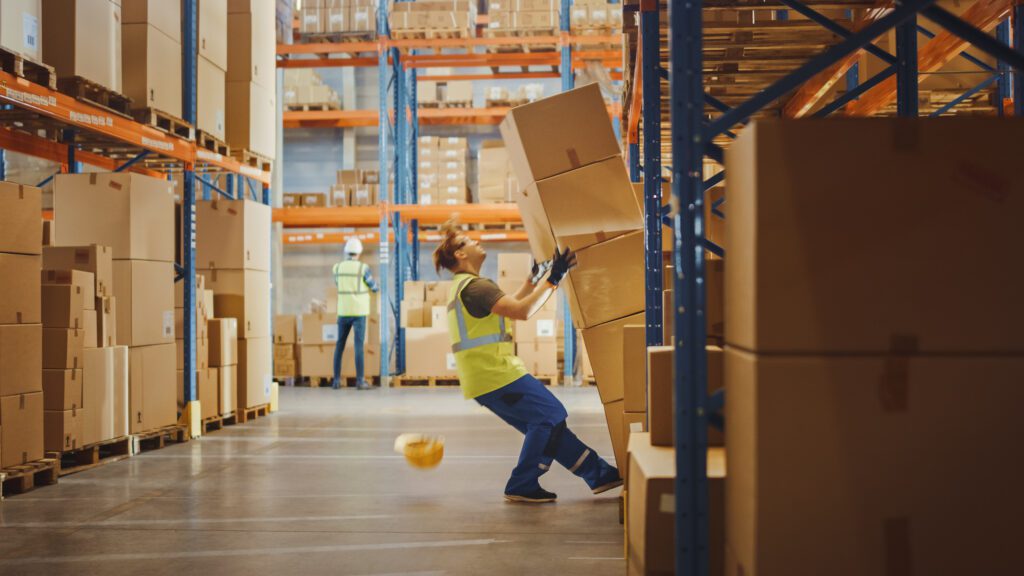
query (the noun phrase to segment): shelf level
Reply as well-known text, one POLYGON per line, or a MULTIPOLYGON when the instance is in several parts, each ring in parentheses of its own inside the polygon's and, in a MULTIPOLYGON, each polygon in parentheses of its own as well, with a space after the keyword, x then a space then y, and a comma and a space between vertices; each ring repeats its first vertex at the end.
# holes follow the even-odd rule
MULTIPOLYGON (((420 224, 435 225, 441 224, 457 214, 461 224, 521 224, 522 220, 517 205, 509 204, 494 204, 430 205, 391 205, 386 208, 389 213, 399 212, 403 220, 418 220, 420 224)), ((325 207, 275 208, 273 212, 273 221, 282 223, 285 228, 316 228, 375 227, 379 226, 384 207, 380 205, 365 207, 325 207)))
MULTIPOLYGON (((326 111, 299 111, 283 112, 283 128, 343 128, 377 126, 379 114, 376 110, 328 110, 326 111)), ((507 107, 489 107, 487 108, 419 108, 417 114, 420 125, 499 125, 511 108, 507 107)), ((621 112, 621 105, 614 103, 608 106, 609 117, 617 118, 621 112)))

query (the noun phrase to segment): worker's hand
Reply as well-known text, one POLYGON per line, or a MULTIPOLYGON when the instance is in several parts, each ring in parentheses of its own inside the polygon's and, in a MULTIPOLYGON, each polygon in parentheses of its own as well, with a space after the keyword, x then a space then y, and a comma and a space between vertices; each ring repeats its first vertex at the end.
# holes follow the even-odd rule
POLYGON ((560 252, 556 249, 552 260, 551 271, 547 281, 553 286, 557 286, 566 273, 571 269, 577 265, 577 261, 576 254, 567 246, 565 250, 560 252))
POLYGON ((538 263, 536 259, 532 259, 531 273, 528 279, 531 285, 536 286, 551 267, 551 262, 550 260, 538 263))

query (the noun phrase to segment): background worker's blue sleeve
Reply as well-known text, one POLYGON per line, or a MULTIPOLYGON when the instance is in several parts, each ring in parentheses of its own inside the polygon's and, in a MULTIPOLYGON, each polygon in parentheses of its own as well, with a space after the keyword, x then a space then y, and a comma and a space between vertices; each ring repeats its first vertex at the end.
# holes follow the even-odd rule
POLYGON ((378 292, 379 289, 372 275, 370 268, 368 266, 364 268, 363 280, 372 292, 378 292))

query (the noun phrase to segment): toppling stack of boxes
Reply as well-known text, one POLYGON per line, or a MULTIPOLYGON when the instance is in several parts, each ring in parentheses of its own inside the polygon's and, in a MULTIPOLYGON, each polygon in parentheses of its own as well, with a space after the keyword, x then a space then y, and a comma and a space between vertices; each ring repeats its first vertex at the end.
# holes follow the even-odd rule
POLYGON ((372 206, 377 204, 380 189, 379 182, 379 172, 368 170, 338 170, 336 184, 332 186, 327 205, 339 207, 348 206, 372 206))
POLYGON ((423 205, 454 205, 467 203, 466 167, 468 144, 466 138, 422 136, 418 140, 418 202, 423 205))
POLYGON ((41 193, 39 189, 0 181, 0 276, 4 277, 0 285, 0 469, 41 459, 44 455, 42 361, 42 322, 40 292, 41 248, 41 193))
MULTIPOLYGON (((447 107, 457 107, 468 108, 473 106, 473 83, 469 80, 453 80, 451 81, 420 81, 417 86, 417 104, 422 108, 447 107)), ((448 73, 439 75, 451 75, 448 73)))
POLYGON ((502 141, 484 141, 479 151, 477 173, 478 177, 477 188, 478 202, 483 203, 505 203, 514 201, 515 195, 519 190, 519 185, 510 163, 506 149, 502 141))
POLYGON ((273 333, 274 349, 274 377, 279 380, 298 377, 301 373, 300 369, 298 343, 298 326, 297 317, 293 315, 276 315, 274 319, 273 333))
POLYGON ((420 281, 405 281, 401 310, 400 326, 405 329, 406 347, 406 374, 412 377, 441 377, 452 378, 456 377, 454 356, 451 352, 448 330, 447 307, 448 297, 451 286, 451 281, 426 282, 420 281))
POLYGON ((196 208, 197 245, 196 264, 213 292, 216 317, 237 319, 237 410, 269 404, 273 386, 271 363, 270 326, 270 208, 262 203, 245 200, 218 200, 198 202, 196 208))
POLYGON ((511 110, 500 128, 513 167, 523 188, 516 197, 535 259, 548 260, 557 249, 572 248, 577 254, 578 266, 570 271, 563 283, 576 326, 582 329, 590 353, 601 398, 605 408, 618 463, 625 464, 625 444, 621 434, 623 413, 623 327, 628 324, 644 324, 644 253, 643 220, 598 86, 591 85, 511 110))
POLYGON ((363 35, 368 35, 376 31, 376 2, 372 0, 308 0, 303 2, 299 14, 299 25, 301 34, 323 34, 356 33, 363 35))
POLYGON ((608 31, 622 28, 622 4, 609 3, 604 0, 574 0, 573 4, 570 9, 571 29, 574 32, 590 30, 599 31, 608 31))
POLYGON ((323 83, 321 76, 312 68, 285 69, 284 104, 287 110, 333 110, 340 109, 340 98, 333 88, 323 83))
MULTIPOLYGON (((59 174, 54 181, 54 244, 58 246, 79 247, 92 245, 109 246, 112 259, 112 280, 105 281, 101 263, 107 258, 96 252, 96 284, 109 286, 101 291, 114 295, 116 305, 116 344, 128 347, 129 385, 129 433, 139 433, 175 424, 177 420, 176 391, 180 384, 175 380, 174 241, 174 191, 172 182, 129 173, 59 174)), ((111 359, 114 371, 122 364, 111 359)))
POLYGON ((415 2, 398 2, 391 5, 390 24, 392 33, 397 37, 414 36, 429 33, 436 36, 439 32, 450 37, 475 37, 477 10, 476 2, 468 0, 420 0, 415 2))
POLYGON ((994 575, 1019 569, 1015 530, 964 530, 963 526, 1013 526, 1024 504, 1019 446, 1024 430, 1019 414, 1024 398, 1024 341, 1020 327, 1024 314, 1020 299, 1024 277, 1012 263, 1021 246, 1024 184, 1011 143, 1024 138, 1024 126, 989 117, 953 120, 865 119, 838 123, 763 121, 746 128, 726 154, 729 186, 725 375, 728 398, 725 411, 730 481, 726 485, 727 573, 792 574, 790 559, 800 556, 801 573, 836 573, 834 559, 843 558, 843 574, 969 571, 994 575), (851 162, 859 169, 834 176, 851 162))
POLYGON ((276 71, 275 14, 274 3, 263 0, 233 0, 228 4, 227 65, 226 101, 232 104, 227 108, 226 129, 226 141, 232 148, 246 150, 268 159, 274 159, 276 147, 276 71))
MULTIPOLYGON (((214 296, 212 290, 205 289, 205 278, 197 273, 194 306, 195 329, 196 337, 195 362, 196 398, 200 401, 201 415, 204 420, 218 415, 215 389, 218 384, 214 374, 210 370, 209 359, 210 355, 209 322, 214 316, 214 296)), ((184 344, 185 340, 184 319, 184 283, 180 281, 175 283, 175 325, 177 360, 177 382, 184 383, 184 344)), ((178 385, 178 412, 184 412, 184 385, 178 385)))
MULTIPOLYGON (((531 374, 539 378, 557 379, 559 373, 558 362, 557 302, 559 298, 552 296, 532 317, 524 321, 515 320, 514 335, 517 356, 522 360, 531 374)), ((498 255, 498 274, 497 285, 507 294, 516 294, 527 280, 532 266, 532 256, 528 254, 516 254, 504 253, 498 255)))
POLYGON ((560 2, 556 0, 488 0, 488 7, 489 21, 487 30, 489 34, 498 35, 514 31, 530 31, 549 30, 553 32, 560 27, 560 2))
POLYGON ((202 389, 199 394, 204 416, 212 411, 206 407, 208 402, 215 413, 222 416, 234 414, 237 407, 238 385, 238 321, 234 318, 212 318, 208 324, 210 344, 209 351, 209 376, 207 381, 214 385, 202 389))

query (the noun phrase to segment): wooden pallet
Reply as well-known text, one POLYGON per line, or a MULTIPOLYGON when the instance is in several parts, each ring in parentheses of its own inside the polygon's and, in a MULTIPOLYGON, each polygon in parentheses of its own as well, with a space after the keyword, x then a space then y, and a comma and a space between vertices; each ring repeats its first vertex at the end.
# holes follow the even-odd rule
POLYGON ((21 465, 11 467, 0 470, 1 479, 0 484, 0 498, 7 496, 25 493, 34 489, 35 487, 56 484, 59 477, 59 461, 52 458, 45 458, 40 460, 21 465))
POLYGON ((223 141, 205 131, 200 130, 196 130, 196 144, 200 147, 223 156, 230 156, 230 147, 223 141))
POLYGON ((195 130, 192 124, 172 115, 154 108, 145 108, 132 110, 132 115, 137 122, 149 125, 160 130, 187 140, 193 140, 195 135, 195 130))
POLYGON ((334 102, 326 102, 322 103, 305 103, 301 104, 295 103, 286 105, 287 111, 324 111, 341 110, 340 103, 334 102))
POLYGON ((376 33, 365 31, 354 31, 352 32, 309 33, 302 35, 302 43, 308 44, 325 43, 351 43, 376 42, 376 33))
POLYGON ((271 169, 272 161, 261 155, 246 149, 237 148, 239 149, 231 148, 231 156, 241 163, 268 173, 271 169))
POLYGON ((392 39, 441 39, 464 38, 470 37, 470 33, 469 29, 406 29, 404 30, 392 30, 391 35, 392 39))
POLYGON ((241 410, 236 412, 237 422, 240 424, 244 424, 257 418, 269 415, 269 404, 264 404, 258 406, 241 410))
POLYGON ((455 387, 459 386, 459 381, 457 377, 447 376, 413 376, 403 375, 392 378, 392 386, 397 388, 406 387, 427 387, 431 388, 450 387, 455 387))
POLYGON ((183 443, 189 441, 187 426, 176 424, 136 434, 130 435, 133 454, 164 448, 169 443, 183 443))
POLYGON ((291 376, 275 376, 273 380, 281 386, 293 387, 296 386, 298 381, 301 380, 301 377, 291 376))
POLYGON ((582 384, 585 386, 596 386, 596 379, 593 377, 583 377, 582 380, 582 384))
POLYGON ((526 104, 529 101, 525 99, 487 99, 485 102, 485 107, 508 107, 512 108, 526 104))
MULTIPOLYGON (((483 37, 490 38, 511 38, 560 36, 561 31, 557 29, 510 29, 488 28, 483 30, 483 37)), ((488 46, 487 51, 492 53, 547 52, 556 51, 559 47, 556 41, 549 44, 529 44, 519 45, 515 44, 488 46)))
POLYGON ((48 453, 47 457, 60 461, 59 476, 65 476, 128 458, 132 455, 131 448, 131 441, 129 436, 124 436, 117 438, 103 441, 78 449, 59 453, 53 452, 48 453))
POLYGON ((20 54, 0 47, 0 69, 6 72, 39 85, 45 86, 53 90, 57 90, 57 77, 53 67, 31 59, 20 54))
POLYGON ((82 77, 76 77, 58 78, 57 83, 57 90, 79 100, 87 102, 128 118, 132 118, 131 109, 132 100, 123 95, 82 77))

